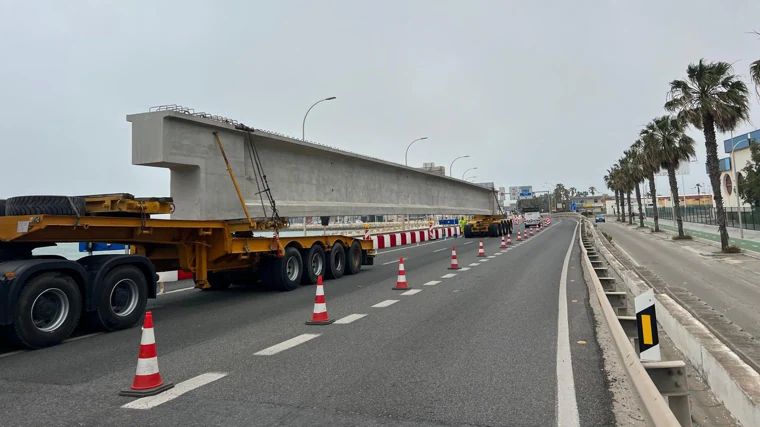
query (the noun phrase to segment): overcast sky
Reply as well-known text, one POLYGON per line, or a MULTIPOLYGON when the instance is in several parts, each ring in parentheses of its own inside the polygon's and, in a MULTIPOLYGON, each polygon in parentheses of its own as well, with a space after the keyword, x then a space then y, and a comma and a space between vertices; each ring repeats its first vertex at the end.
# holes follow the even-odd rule
MULTIPOLYGON (((339 99, 314 108, 307 123, 307 139, 403 164, 406 144, 419 136, 429 136, 410 150, 410 166, 430 161, 447 166, 455 156, 470 154, 454 165, 455 176, 474 166, 478 181, 493 181, 500 185, 533 185, 537 190, 559 182, 582 189, 603 187, 602 176, 650 119, 662 113, 669 80, 684 77, 687 64, 701 59, 730 61, 746 82, 749 63, 760 58, 760 39, 748 32, 760 29, 760 0, 608 1, 279 1, 263 2, 157 1, 27 2, 0 0, 0 89, 0 146, 0 197, 24 194, 72 194, 118 192, 160 196, 169 194, 169 170, 131 165, 130 127, 124 116, 161 104, 179 104, 237 119, 255 127, 300 137, 302 114, 314 100, 333 95, 339 99)), ((687 192, 694 193, 694 183, 710 184, 704 172, 704 148, 701 133, 691 131, 697 142, 698 159, 686 180, 687 192)), ((760 106, 752 90, 752 118, 758 126, 760 106)), ((754 129, 751 124, 743 124, 737 132, 754 129)))

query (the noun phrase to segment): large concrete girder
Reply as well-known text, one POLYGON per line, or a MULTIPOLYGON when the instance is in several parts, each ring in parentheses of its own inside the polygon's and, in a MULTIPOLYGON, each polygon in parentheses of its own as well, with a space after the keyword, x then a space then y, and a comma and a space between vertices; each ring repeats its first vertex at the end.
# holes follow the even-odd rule
MULTIPOLYGON (((257 130, 251 134, 281 217, 388 214, 491 214, 495 212, 495 199, 491 190, 460 180, 436 175, 397 164, 257 130)), ((173 111, 161 111, 128 115, 127 120, 132 123, 132 164, 168 168, 171 172, 171 194, 176 204, 175 219, 232 219, 244 216, 212 132, 218 131, 252 216, 264 216, 257 190, 255 172, 250 161, 250 144, 246 143, 247 133, 227 123, 173 111)))

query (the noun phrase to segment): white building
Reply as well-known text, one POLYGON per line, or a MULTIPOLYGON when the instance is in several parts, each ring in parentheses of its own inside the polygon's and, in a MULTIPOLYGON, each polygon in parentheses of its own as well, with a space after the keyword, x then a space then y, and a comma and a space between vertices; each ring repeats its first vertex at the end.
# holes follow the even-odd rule
MULTIPOLYGON (((724 150, 729 156, 719 160, 719 169, 721 173, 720 179, 723 201, 725 208, 737 208, 737 204, 736 180, 743 180, 742 171, 751 159, 751 153, 749 147, 750 143, 755 144, 760 143, 760 130, 756 130, 749 133, 737 136, 724 141, 724 150), (734 149, 732 158, 732 148, 734 149)), ((750 207, 750 205, 741 200, 741 207, 750 207)))

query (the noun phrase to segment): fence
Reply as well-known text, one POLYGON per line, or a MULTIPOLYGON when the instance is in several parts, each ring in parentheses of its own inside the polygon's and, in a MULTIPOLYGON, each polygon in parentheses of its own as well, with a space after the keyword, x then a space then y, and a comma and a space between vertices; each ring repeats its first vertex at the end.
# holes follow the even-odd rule
MULTIPOLYGON (((753 207, 740 209, 728 207, 726 210, 726 223, 727 227, 739 228, 739 215, 741 214, 742 223, 744 229, 753 230, 760 230, 760 209, 753 207)), ((716 218, 716 209, 711 206, 681 206, 681 212, 683 221, 712 225, 717 225, 716 218)), ((673 207, 658 207, 658 215, 660 219, 673 220, 673 207)), ((653 214, 652 208, 647 207, 646 210, 646 215, 651 218, 653 214)))

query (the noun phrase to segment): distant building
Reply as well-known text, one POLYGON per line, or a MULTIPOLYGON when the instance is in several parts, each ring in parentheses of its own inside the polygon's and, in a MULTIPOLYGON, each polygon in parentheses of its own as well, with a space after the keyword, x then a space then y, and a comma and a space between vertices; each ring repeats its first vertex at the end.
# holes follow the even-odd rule
MULTIPOLYGON (((599 213, 607 213, 607 209, 606 202, 609 196, 605 194, 598 195, 581 197, 574 197, 570 199, 570 206, 571 208, 573 203, 577 212, 582 213, 594 214, 599 213)), ((614 206, 614 197, 612 200, 614 206)))
MULTIPOLYGON (((737 208, 736 181, 737 179, 740 183, 743 178, 742 171, 751 159, 750 144, 756 144, 760 143, 760 129, 759 129, 724 141, 724 151, 728 156, 719 160, 719 165, 721 190, 724 206, 728 208, 737 208), (734 148, 734 159, 732 160, 731 152, 734 148)), ((750 205, 741 200, 740 201, 742 207, 749 207, 750 205)))
POLYGON ((423 162, 423 167, 418 169, 437 175, 442 176, 446 176, 445 167, 443 166, 436 166, 434 162, 425 162, 424 164, 423 162))

